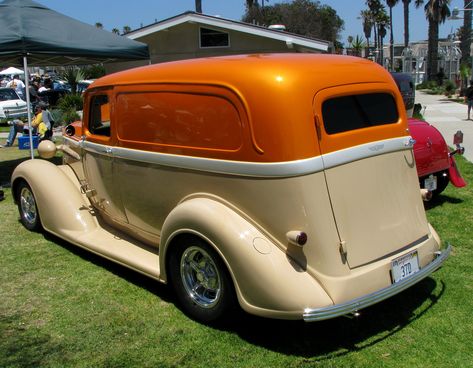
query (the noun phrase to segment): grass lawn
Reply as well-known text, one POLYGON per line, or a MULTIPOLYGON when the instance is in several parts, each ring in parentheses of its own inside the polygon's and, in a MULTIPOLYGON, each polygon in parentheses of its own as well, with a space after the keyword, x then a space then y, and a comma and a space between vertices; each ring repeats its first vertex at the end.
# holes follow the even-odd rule
MULTIPOLYGON (((21 226, 9 187, 5 189, 6 199, 0 203, 1 234, 0 253, 0 367, 308 367, 473 367, 473 165, 460 158, 456 161, 470 186, 459 190, 451 186, 435 201, 428 204, 428 217, 442 238, 454 244, 454 251, 443 268, 430 277, 399 295, 362 311, 359 319, 342 318, 315 323, 268 320, 240 314, 221 327, 209 327, 190 320, 176 307, 173 294, 163 285, 71 245, 51 235, 29 232, 21 226)), ((12 170, 20 161, 28 158, 29 152, 14 148, 0 149, 0 185, 8 184, 12 170)))

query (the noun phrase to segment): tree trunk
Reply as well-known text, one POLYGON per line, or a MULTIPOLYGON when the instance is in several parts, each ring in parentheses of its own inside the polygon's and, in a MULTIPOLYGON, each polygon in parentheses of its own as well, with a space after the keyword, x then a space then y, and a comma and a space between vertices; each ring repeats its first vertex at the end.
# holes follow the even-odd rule
MULTIPOLYGON (((464 11, 464 16, 463 29, 461 43, 461 51, 462 55, 461 60, 461 64, 465 64, 471 67, 471 59, 470 55, 471 51, 471 41, 472 19, 472 11, 470 10, 468 11, 464 11)), ((464 0, 464 7, 469 9, 472 7, 471 0, 464 0)))
POLYGON ((438 21, 433 20, 429 20, 428 33, 428 43, 427 64, 427 68, 426 72, 427 76, 427 80, 432 81, 430 80, 435 80, 438 72, 438 39, 439 25, 438 21))
POLYGON ((392 12, 392 7, 389 8, 390 26, 390 68, 389 66, 390 71, 393 71, 394 69, 394 42, 393 31, 392 12))
POLYGON ((410 0, 403 0, 404 20, 404 48, 405 48, 409 47, 409 6, 410 0))
POLYGON ((197 13, 202 13, 202 0, 195 0, 195 8, 197 13))

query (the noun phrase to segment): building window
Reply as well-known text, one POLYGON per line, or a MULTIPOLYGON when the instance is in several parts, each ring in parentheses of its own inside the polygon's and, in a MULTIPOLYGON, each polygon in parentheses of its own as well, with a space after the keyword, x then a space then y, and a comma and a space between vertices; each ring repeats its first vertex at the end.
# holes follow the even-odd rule
POLYGON ((228 33, 215 30, 206 28, 200 28, 200 47, 202 48, 225 47, 229 47, 229 35, 228 33))

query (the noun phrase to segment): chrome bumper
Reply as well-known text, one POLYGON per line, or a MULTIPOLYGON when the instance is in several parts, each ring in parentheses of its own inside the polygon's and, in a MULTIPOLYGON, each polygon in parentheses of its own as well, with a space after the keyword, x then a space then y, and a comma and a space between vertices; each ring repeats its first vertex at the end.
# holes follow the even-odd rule
POLYGON ((397 294, 415 284, 428 276, 442 266, 442 265, 448 257, 451 251, 451 246, 449 243, 446 249, 444 250, 429 264, 410 277, 380 290, 349 301, 344 303, 326 307, 314 309, 308 308, 304 309, 303 317, 304 321, 309 322, 318 321, 332 318, 349 314, 379 302, 397 294))

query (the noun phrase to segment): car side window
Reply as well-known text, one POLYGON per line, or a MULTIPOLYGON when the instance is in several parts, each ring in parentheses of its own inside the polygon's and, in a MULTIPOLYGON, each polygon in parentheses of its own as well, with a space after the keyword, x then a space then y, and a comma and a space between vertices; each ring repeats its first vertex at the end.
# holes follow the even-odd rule
POLYGON ((110 137, 110 106, 107 95, 96 95, 91 98, 90 108, 89 125, 89 130, 91 134, 105 136, 110 137))

